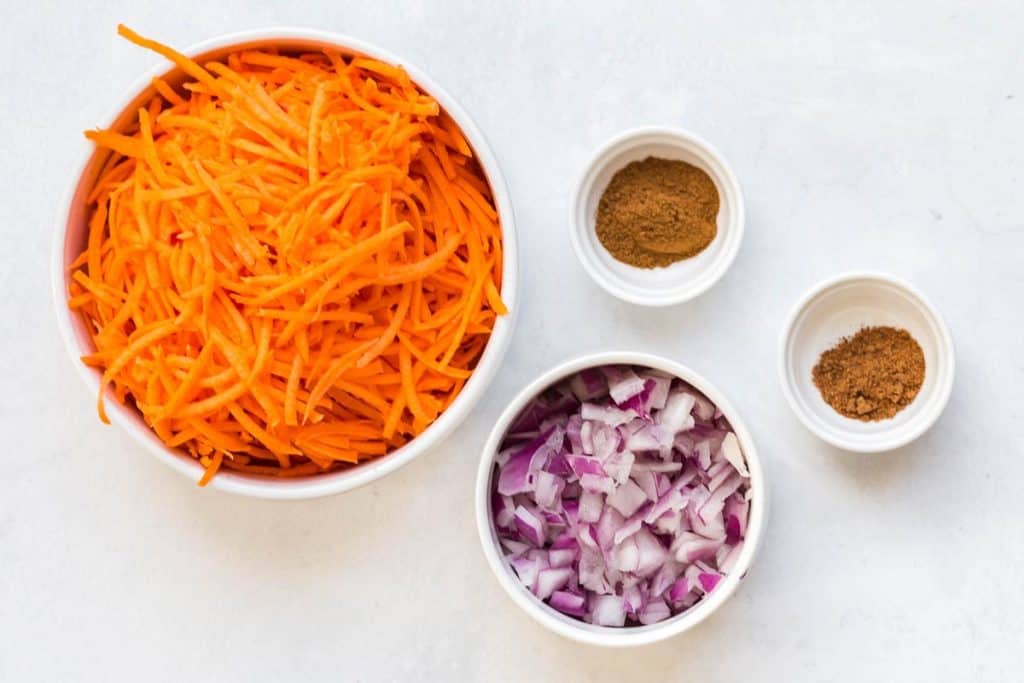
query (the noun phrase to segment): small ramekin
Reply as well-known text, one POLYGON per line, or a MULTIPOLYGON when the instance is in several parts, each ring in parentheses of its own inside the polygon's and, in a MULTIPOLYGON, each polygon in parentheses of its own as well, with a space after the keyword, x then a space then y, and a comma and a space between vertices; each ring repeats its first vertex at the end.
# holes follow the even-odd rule
POLYGON ((500 584, 516 604, 543 626, 562 636, 579 642, 606 647, 627 647, 653 643, 687 631, 705 620, 731 597, 745 578, 759 548, 767 514, 767 491, 763 471, 752 437, 736 411, 720 391, 704 378, 680 363, 651 354, 625 351, 613 351, 585 355, 566 361, 543 373, 520 392, 505 409, 493 428, 485 445, 476 481, 476 519, 480 541, 489 566, 500 584), (522 584, 503 556, 492 517, 491 488, 495 457, 509 426, 527 403, 553 384, 581 370, 609 364, 624 364, 651 367, 681 378, 705 394, 729 421, 739 441, 750 474, 751 508, 743 549, 733 571, 706 597, 687 610, 664 621, 650 625, 615 628, 589 624, 562 614, 537 598, 522 584))
POLYGON ((745 218, 743 198, 739 183, 726 160, 712 145, 693 133, 679 129, 659 127, 644 127, 626 131, 606 143, 586 166, 571 196, 569 222, 570 238, 579 261, 591 277, 608 292, 625 301, 646 306, 665 306, 687 301, 703 293, 723 276, 734 260, 743 236, 745 218), (708 247, 698 254, 665 267, 648 269, 631 266, 616 260, 602 245, 596 234, 595 224, 598 202, 614 174, 631 162, 645 159, 650 156, 684 161, 706 171, 716 185, 720 200, 716 237, 708 247))
MULTIPOLYGON (((222 58, 233 51, 266 47, 299 51, 317 51, 329 48, 348 54, 364 55, 405 68, 413 81, 438 101, 460 128, 476 154, 490 184, 501 223, 503 242, 503 281, 501 295, 511 313, 498 319, 477 367, 460 394, 429 428, 404 446, 388 454, 341 471, 291 478, 259 477, 221 469, 208 486, 237 494, 270 499, 304 499, 340 493, 381 478, 434 447, 463 421, 481 397, 498 370, 508 346, 518 309, 518 251, 511 199, 497 160, 480 130, 461 106, 426 74, 407 61, 364 41, 329 32, 297 28, 274 28, 235 33, 208 40, 183 51, 201 63, 222 58)), ((91 392, 98 392, 100 372, 83 364, 79 358, 95 350, 82 319, 68 308, 69 265, 85 245, 88 215, 86 199, 107 155, 82 138, 82 161, 65 198, 65 210, 56 231, 52 259, 52 287, 58 325, 68 353, 91 392)), ((180 450, 168 448, 148 427, 137 410, 111 399, 106 406, 111 421, 121 427, 144 449, 175 470, 197 482, 203 474, 203 466, 180 450)), ((152 93, 152 79, 158 75, 174 85, 184 78, 179 70, 162 63, 139 79, 103 121, 104 128, 120 129, 130 122, 140 106, 152 93)))
POLYGON ((780 343, 779 370, 783 393, 795 413, 808 429, 825 441, 842 449, 863 453, 876 453, 894 449, 913 441, 935 423, 945 407, 951 394, 955 371, 954 347, 947 327, 936 310, 923 294, 906 282, 891 276, 872 272, 856 271, 837 276, 812 287, 795 305, 783 328, 780 343), (874 422, 865 422, 843 416, 825 402, 812 380, 812 371, 821 354, 843 338, 869 326, 889 326, 906 329, 921 346, 926 362, 925 380, 915 399, 891 419, 874 422))

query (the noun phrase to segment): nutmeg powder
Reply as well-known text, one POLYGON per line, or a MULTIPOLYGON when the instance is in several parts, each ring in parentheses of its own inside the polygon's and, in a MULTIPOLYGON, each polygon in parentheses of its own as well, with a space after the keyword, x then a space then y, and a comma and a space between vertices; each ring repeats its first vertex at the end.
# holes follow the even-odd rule
POLYGON ((614 175, 599 201, 596 217, 596 233, 603 246, 619 261, 641 268, 663 267, 700 253, 713 241, 717 233, 716 223, 720 200, 716 186, 706 172, 683 161, 649 157, 629 164, 614 175))
POLYGON ((863 328, 851 337, 844 338, 822 354, 812 371, 814 383, 827 403, 842 415, 863 421, 875 421, 889 419, 912 402, 922 386, 925 375, 925 359, 920 345, 906 330, 884 326, 863 328))

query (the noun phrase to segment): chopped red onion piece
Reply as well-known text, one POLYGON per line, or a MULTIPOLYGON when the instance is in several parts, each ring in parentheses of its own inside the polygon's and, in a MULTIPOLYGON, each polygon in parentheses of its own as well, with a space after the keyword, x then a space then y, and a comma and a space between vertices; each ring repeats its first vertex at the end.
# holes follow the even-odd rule
POLYGON ((498 494, 496 490, 492 495, 492 503, 495 525, 500 529, 510 529, 514 527, 514 518, 515 506, 511 497, 498 494))
POLYGON ((614 626, 619 627, 624 626, 626 614, 623 598, 617 595, 596 595, 591 598, 591 610, 590 615, 592 623, 601 626, 614 626))
POLYGON ((684 432, 694 426, 694 421, 690 414, 695 402, 694 397, 685 391, 678 391, 669 395, 664 409, 658 414, 656 422, 666 430, 673 433, 684 432))
POLYGON ((516 526, 523 538, 535 546, 542 546, 546 535, 546 524, 542 518, 534 511, 528 509, 521 504, 516 508, 514 517, 516 526))
POLYGON ((598 545, 602 550, 609 551, 614 545, 614 538, 615 534, 623 525, 625 520, 621 514, 613 507, 607 505, 604 509, 601 517, 597 524, 596 530, 598 545))
POLYGON ((668 535, 673 537, 683 530, 689 529, 688 523, 681 511, 674 510, 670 510, 658 518, 653 525, 654 530, 661 534, 668 535))
POLYGON ((701 586, 705 593, 711 592, 722 578, 721 574, 714 572, 703 572, 698 575, 701 586))
POLYGON ((578 517, 581 522, 596 522, 600 519, 604 504, 604 497, 601 493, 589 491, 585 491, 580 495, 578 517))
POLYGON ((510 563, 522 583, 528 588, 532 589, 536 581, 538 575, 542 568, 541 560, 534 558, 519 557, 512 559, 510 563))
POLYGON ((670 390, 672 381, 670 377, 647 373, 643 375, 645 378, 645 385, 650 387, 647 405, 649 411, 657 410, 660 411, 664 409, 666 405, 670 390))
POLYGON ((638 619, 641 624, 648 625, 662 621, 668 618, 671 613, 670 609, 664 600, 658 599, 647 603, 640 613, 638 619))
POLYGON ((649 584, 649 594, 657 596, 664 594, 677 580, 682 570, 682 566, 669 557, 662 565, 658 571, 652 578, 649 584))
POLYGON ((681 532, 677 537, 673 545, 675 559, 679 562, 688 564, 713 558, 718 550, 723 546, 723 542, 707 538, 691 532, 681 532))
POLYGON ((749 477, 750 475, 740 449, 738 440, 734 433, 728 432, 724 438, 720 449, 725 458, 742 477, 749 477))
POLYGON ((620 526, 613 536, 613 544, 618 544, 624 542, 622 541, 640 530, 643 524, 643 520, 650 506, 650 502, 642 508, 638 510, 620 526))
POLYGON ((580 476, 579 483, 585 491, 609 494, 614 490, 615 482, 611 477, 603 474, 584 474, 580 476))
POLYGON ((538 573, 533 589, 538 598, 542 600, 547 599, 554 591, 565 587, 574 574, 574 571, 570 567, 545 568, 538 573))
POLYGON ((540 507, 546 510, 554 510, 561 507, 561 495, 566 483, 564 479, 546 471, 537 472, 535 484, 535 500, 540 507))
POLYGON ((645 382, 630 367, 610 366, 604 366, 602 370, 607 380, 611 399, 620 406, 629 399, 640 394, 644 389, 645 382))
POLYGON ((625 517, 629 517, 646 502, 647 497, 643 490, 631 479, 627 479, 625 483, 617 487, 608 497, 606 502, 617 510, 625 517))
POLYGON ((725 523, 727 535, 727 542, 731 544, 736 544, 745 537, 749 502, 744 498, 734 495, 727 499, 724 507, 725 523))
POLYGON ((603 461, 607 460, 610 456, 618 451, 621 441, 619 433, 611 427, 603 425, 595 425, 592 429, 591 439, 593 446, 592 454, 600 460, 603 461))
POLYGON ((577 617, 583 617, 586 613, 586 600, 585 596, 565 591, 556 591, 551 594, 549 603, 553 608, 567 615, 577 617))
POLYGON ((623 602, 625 608, 630 615, 635 616, 643 609, 645 602, 643 592, 638 583, 634 583, 623 588, 623 602))
POLYGON ((631 476, 634 482, 643 492, 647 500, 652 501, 656 501, 659 497, 657 490, 657 480, 654 473, 649 470, 639 471, 636 469, 638 462, 634 462, 631 476))
POLYGON ((660 460, 650 461, 652 460, 636 460, 633 465, 632 472, 647 472, 668 473, 677 472, 683 469, 683 463, 679 462, 664 462, 660 460))
POLYGON ((530 548, 529 544, 506 538, 501 538, 500 541, 501 545, 505 548, 508 553, 506 557, 514 558, 522 555, 527 552, 530 548))
POLYGON ((601 461, 597 458, 588 456, 574 455, 568 455, 566 459, 573 473, 578 477, 588 474, 592 475, 607 476, 601 461))
POLYGON ((702 440, 694 446, 694 455, 697 459, 697 463, 701 470, 708 471, 711 466, 712 461, 711 446, 710 442, 707 440, 702 440))
POLYGON ((621 410, 613 406, 600 406, 593 403, 586 402, 582 404, 581 413, 582 418, 586 421, 593 421, 601 423, 607 426, 614 427, 628 422, 638 416, 635 411, 629 410, 621 410))
POLYGON ((604 375, 597 369, 585 369, 574 376, 570 382, 570 388, 577 398, 581 401, 587 401, 599 398, 608 393, 608 387, 604 375))
POLYGON ((647 524, 652 524, 660 517, 667 512, 672 511, 680 511, 687 503, 687 499, 678 489, 672 488, 660 498, 652 507, 646 516, 644 520, 647 524))
POLYGON ((638 565, 635 571, 642 576, 649 576, 658 570, 668 557, 668 552, 665 547, 648 529, 643 528, 634 536, 639 554, 638 565))
POLYGON ((681 602, 691 590, 690 583, 686 577, 680 577, 668 588, 667 595, 669 601, 676 603, 681 602))
POLYGON ((549 563, 551 567, 566 567, 571 566, 574 561, 578 558, 578 546, 575 548, 553 549, 549 551, 549 563))
POLYGON ((693 410, 694 414, 700 419, 706 421, 710 421, 715 417, 717 410, 715 406, 705 397, 695 390, 691 388, 692 394, 695 400, 695 404, 693 410))
MULTIPOLYGON (((605 593, 611 588, 605 573, 605 563, 600 553, 585 550, 580 554, 578 579, 581 586, 599 595, 605 593)), ((523 581, 528 588, 533 584, 527 584, 523 581)))

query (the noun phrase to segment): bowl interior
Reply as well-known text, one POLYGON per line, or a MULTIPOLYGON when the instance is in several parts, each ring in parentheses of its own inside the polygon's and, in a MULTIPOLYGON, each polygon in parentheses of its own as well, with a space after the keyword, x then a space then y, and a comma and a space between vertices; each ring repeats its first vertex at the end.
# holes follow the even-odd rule
POLYGON ((576 198, 573 221, 574 241, 585 267, 600 284, 617 296, 636 303, 657 305, 679 302, 693 297, 710 287, 727 269, 734 257, 742 235, 742 202, 738 184, 722 158, 706 143, 683 132, 659 130, 626 135, 602 150, 584 176, 576 198), (692 257, 661 268, 639 268, 619 262, 604 248, 596 234, 595 222, 598 203, 614 174, 630 163, 650 156, 683 161, 704 170, 714 182, 720 198, 716 237, 706 249, 692 257))
POLYGON ((843 280, 827 285, 812 295, 795 315, 784 344, 783 372, 797 412, 812 429, 834 444, 855 450, 874 451, 887 449, 924 431, 943 409, 952 380, 952 351, 942 323, 922 298, 904 285, 886 278, 866 276, 843 280), (891 419, 874 422, 864 422, 840 415, 825 402, 812 380, 812 371, 821 354, 840 340, 867 326, 889 326, 906 329, 921 346, 926 362, 925 380, 915 400, 891 419))
POLYGON ((563 636, 586 643, 617 647, 650 643, 685 631, 701 622, 728 600, 746 576, 758 550, 766 513, 766 492, 763 473, 752 438, 734 409, 720 392, 702 377, 683 365, 649 354, 621 352, 608 352, 582 357, 553 368, 525 388, 506 409, 492 431, 484 450, 477 481, 477 523, 485 555, 499 581, 514 601, 546 627, 563 636), (751 507, 744 547, 733 571, 706 597, 687 610, 655 624, 620 628, 593 625, 565 615, 540 600, 521 583, 502 551, 493 517, 491 494, 495 469, 494 459, 509 427, 525 406, 548 388, 581 370, 611 364, 644 366, 663 371, 682 379, 700 391, 718 407, 731 424, 738 439, 750 472, 751 507))
MULTIPOLYGON (((492 378, 507 347, 516 310, 517 252, 512 210, 505 183, 493 155, 478 128, 456 102, 414 66, 378 48, 344 36, 302 29, 245 32, 213 39, 184 52, 200 63, 219 60, 238 50, 272 47, 287 53, 318 51, 328 48, 350 55, 364 55, 405 68, 414 82, 436 99, 461 129, 477 157, 491 187, 501 223, 503 238, 503 273, 502 296, 511 313, 498 320, 475 371, 453 403, 429 428, 404 446, 384 456, 339 471, 294 478, 264 477, 223 470, 210 482, 211 487, 247 495, 277 498, 306 498, 340 492, 367 483, 401 466, 439 441, 462 421, 492 378)), ((98 391, 100 372, 82 365, 78 358, 95 350, 83 320, 66 307, 71 273, 67 267, 86 246, 89 214, 88 197, 110 153, 84 142, 84 164, 71 191, 65 222, 55 246, 53 284, 58 321, 72 358, 91 390, 98 391)), ((121 405, 111 398, 106 403, 108 415, 155 456, 196 481, 204 473, 201 465, 185 453, 165 446, 146 424, 137 410, 121 405)), ((136 120, 138 108, 152 96, 151 78, 158 75, 172 86, 179 86, 186 78, 178 68, 152 70, 134 86, 105 127, 121 131, 129 130, 136 120)))

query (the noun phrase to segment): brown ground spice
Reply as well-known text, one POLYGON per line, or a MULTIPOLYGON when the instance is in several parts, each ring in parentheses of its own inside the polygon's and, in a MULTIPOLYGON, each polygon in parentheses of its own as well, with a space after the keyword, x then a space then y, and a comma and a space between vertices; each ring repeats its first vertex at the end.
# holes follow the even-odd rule
POLYGON ((619 261, 641 268, 663 267, 698 254, 713 241, 717 233, 716 221, 720 202, 717 187, 705 171, 682 161, 649 157, 629 164, 614 175, 599 202, 596 218, 596 233, 603 246, 619 261))
POLYGON ((925 359, 920 345, 906 330, 883 326, 864 328, 851 337, 847 337, 822 354, 813 370, 813 380, 825 401, 841 415, 864 421, 875 421, 889 419, 913 401, 921 387, 925 376, 925 359))

